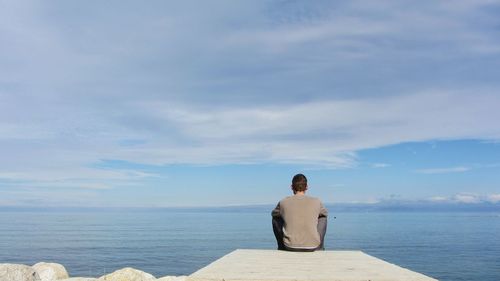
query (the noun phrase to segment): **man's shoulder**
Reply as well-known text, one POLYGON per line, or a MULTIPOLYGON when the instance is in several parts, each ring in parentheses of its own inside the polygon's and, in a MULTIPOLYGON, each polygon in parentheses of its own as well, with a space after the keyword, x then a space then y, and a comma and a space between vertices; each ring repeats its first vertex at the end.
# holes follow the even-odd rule
POLYGON ((290 198, 293 196, 288 196, 283 198, 279 201, 279 205, 282 205, 287 202, 293 199, 290 198))
POLYGON ((283 201, 290 200, 294 197, 292 194, 291 196, 287 196, 281 199, 280 201, 283 201))
POLYGON ((310 200, 314 200, 321 201, 320 198, 317 197, 307 196, 310 200))
POLYGON ((320 198, 316 197, 309 197, 308 199, 312 202, 314 202, 316 204, 321 205, 323 204, 320 198))

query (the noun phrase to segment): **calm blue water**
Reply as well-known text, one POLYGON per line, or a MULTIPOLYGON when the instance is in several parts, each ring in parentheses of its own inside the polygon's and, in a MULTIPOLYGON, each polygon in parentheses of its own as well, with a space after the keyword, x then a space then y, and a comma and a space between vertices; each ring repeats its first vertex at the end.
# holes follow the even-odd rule
MULTIPOLYGON (((193 210, 121 211, 79 212, 74 211, 36 212, 0 211, 0 262, 31 264, 41 261, 53 261, 65 265, 71 276, 98 276, 129 266, 148 272, 156 276, 189 274, 237 248, 251 248, 274 249, 275 243, 271 227, 269 210, 263 208, 255 210, 236 209, 218 210, 193 210)), ((331 214, 326 242, 327 249, 341 249, 360 250, 395 264, 444 280, 469 280, 500 281, 500 213, 477 212, 473 213, 399 212, 348 212, 331 214)))

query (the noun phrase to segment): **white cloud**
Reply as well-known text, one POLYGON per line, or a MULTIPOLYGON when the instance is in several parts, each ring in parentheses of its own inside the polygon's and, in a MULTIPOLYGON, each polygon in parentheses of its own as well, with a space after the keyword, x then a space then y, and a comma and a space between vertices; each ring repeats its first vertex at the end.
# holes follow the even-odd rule
MULTIPOLYGON (((130 123, 117 122, 113 113, 90 118, 76 119, 77 130, 67 122, 49 122, 41 124, 34 120, 40 131, 46 131, 50 137, 41 139, 36 135, 17 136, 16 140, 9 139, 9 135, 0 136, 3 160, 0 165, 4 173, 20 173, 39 180, 38 174, 57 179, 73 174, 98 179, 102 176, 112 178, 117 175, 112 172, 87 167, 104 159, 118 159, 131 162, 157 165, 179 163, 200 164, 251 163, 273 162, 278 163, 293 163, 331 168, 357 166, 356 150, 380 147, 404 142, 443 139, 480 138, 487 139, 500 137, 500 128, 490 119, 500 119, 496 104, 500 104, 500 96, 487 93, 477 93, 472 97, 463 92, 442 92, 433 91, 402 96, 345 100, 335 100, 288 105, 232 107, 202 107, 162 101, 132 103, 125 108, 123 114, 142 119, 140 126, 130 123), (121 146, 124 139, 142 139, 136 146, 121 146)), ((438 173, 465 172, 471 168, 459 166, 458 167, 423 169, 416 172, 431 174, 438 173)), ((21 123, 11 123, 11 127, 31 125, 28 120, 21 123)), ((79 109, 75 108, 74 114, 85 116, 79 109)), ((71 112, 66 107, 63 112, 71 112)))
POLYGON ((489 202, 493 203, 497 203, 500 202, 500 194, 492 194, 488 195, 486 200, 489 202))
POLYGON ((439 203, 454 203, 473 204, 488 203, 492 203, 496 204, 496 203, 500 202, 500 194, 492 193, 494 194, 481 194, 462 192, 464 193, 460 193, 450 196, 434 196, 427 199, 429 201, 439 203))
POLYGON ((481 200, 478 195, 472 194, 458 194, 454 196, 453 201, 460 203, 469 203, 467 204, 476 203, 480 203, 481 201, 481 200))
POLYGON ((427 200, 434 202, 444 202, 449 201, 449 198, 444 196, 434 196, 430 198, 427 200))
POLYGON ((384 168, 389 167, 392 165, 385 163, 373 163, 371 166, 374 168, 384 168))
POLYGON ((414 172, 425 174, 436 174, 455 173, 459 173, 466 172, 470 170, 470 168, 461 166, 459 166, 457 167, 440 168, 422 169, 417 170, 414 172))
MULTIPOLYGON (((225 43, 232 47, 239 46, 252 46, 259 47, 261 50, 273 53, 281 54, 303 45, 315 43, 319 45, 324 44, 328 44, 337 54, 341 54, 345 56, 354 55, 353 58, 364 55, 360 52, 354 50, 358 47, 371 47, 362 38, 368 36, 383 35, 392 32, 395 27, 382 22, 372 21, 364 18, 342 17, 334 17, 330 21, 310 24, 299 23, 272 28, 262 29, 253 29, 249 31, 240 31, 229 35, 225 43)), ((312 58, 314 54, 307 54, 312 58)))
POLYGON ((4 181, 4 185, 10 187, 19 187, 42 188, 48 190, 54 189, 61 190, 103 190, 112 189, 118 186, 137 186, 145 179, 158 177, 158 175, 139 171, 123 169, 109 169, 87 168, 71 167, 52 170, 48 167, 42 167, 38 169, 33 169, 29 172, 25 171, 11 172, 0 172, 0 181, 4 181))

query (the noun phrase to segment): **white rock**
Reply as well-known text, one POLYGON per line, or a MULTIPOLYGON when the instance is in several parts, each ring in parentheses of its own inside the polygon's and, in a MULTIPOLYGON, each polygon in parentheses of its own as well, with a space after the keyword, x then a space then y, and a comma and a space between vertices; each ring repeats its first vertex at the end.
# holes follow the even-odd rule
POLYGON ((98 279, 100 281, 104 281, 102 280, 109 281, 145 281, 156 280, 156 278, 152 275, 148 273, 128 267, 116 271, 112 273, 103 276, 98 279))
POLYGON ((157 279, 157 281, 186 281, 187 276, 167 276, 157 279))
POLYGON ((55 280, 66 279, 69 277, 67 272, 65 268, 61 264, 55 263, 50 263, 40 262, 32 266, 35 271, 37 272, 40 277, 41 281, 51 281, 55 280))
POLYGON ((36 271, 31 267, 26 265, 16 264, 0 264, 0 281, 39 281, 40 278, 36 271))

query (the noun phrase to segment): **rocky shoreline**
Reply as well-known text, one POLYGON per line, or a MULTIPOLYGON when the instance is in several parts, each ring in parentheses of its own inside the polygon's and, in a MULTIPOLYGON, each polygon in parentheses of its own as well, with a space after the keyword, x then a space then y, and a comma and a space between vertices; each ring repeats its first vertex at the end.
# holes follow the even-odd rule
POLYGON ((81 281, 186 281, 186 276, 165 276, 160 278, 156 278, 150 274, 130 267, 124 268, 97 278, 89 277, 72 277, 70 278, 67 271, 63 265, 56 263, 51 263, 41 262, 32 266, 20 264, 12 264, 6 263, 0 264, 0 281, 81 281))

